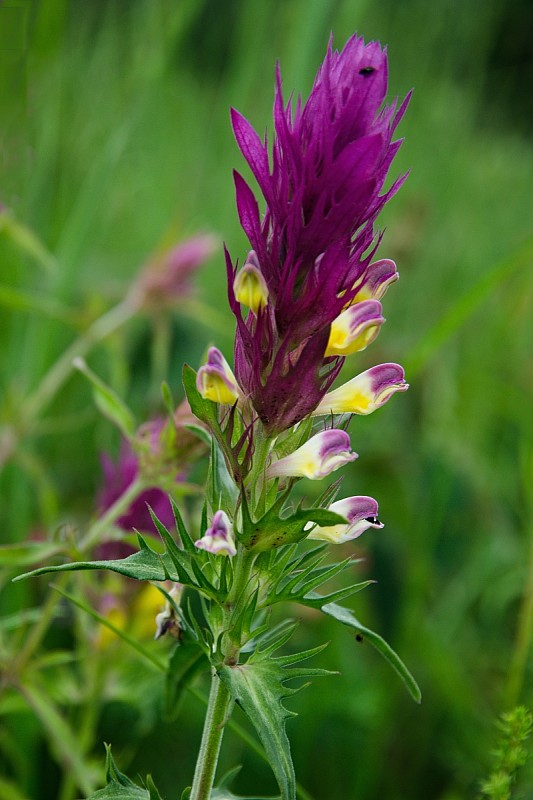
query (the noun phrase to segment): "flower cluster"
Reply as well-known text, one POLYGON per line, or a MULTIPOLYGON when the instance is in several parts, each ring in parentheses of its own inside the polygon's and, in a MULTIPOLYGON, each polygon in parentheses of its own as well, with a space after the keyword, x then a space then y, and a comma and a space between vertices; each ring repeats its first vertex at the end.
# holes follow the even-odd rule
MULTIPOLYGON (((381 301, 389 286, 399 278, 394 261, 387 259, 373 260, 381 238, 374 226, 378 212, 403 183, 404 175, 384 191, 387 173, 401 142, 392 137, 410 99, 383 106, 387 88, 387 57, 381 46, 353 35, 340 53, 329 47, 307 102, 285 103, 278 68, 274 108, 274 138, 271 155, 266 136, 263 142, 245 118, 233 109, 232 122, 236 140, 258 184, 266 206, 262 218, 256 196, 239 173, 235 173, 237 210, 251 249, 241 269, 226 252, 229 302, 237 322, 234 352, 235 374, 218 348, 210 348, 207 362, 197 373, 197 389, 203 397, 218 404, 235 407, 246 422, 263 427, 261 436, 272 441, 307 417, 370 413, 382 406, 395 392, 407 390, 402 367, 393 363, 376 365, 329 392, 347 356, 364 350, 376 338, 384 321, 381 301)), ((273 445, 264 471, 267 480, 303 477, 319 480, 355 458, 347 432, 333 428, 314 435, 287 454, 273 445)), ((376 501, 367 497, 351 497, 330 506, 348 523, 327 528, 310 527, 310 537, 339 542, 354 538, 369 527, 379 527, 376 501)), ((212 552, 232 553, 227 532, 232 525, 228 518, 220 528, 217 510, 212 526, 197 545, 212 552)))
MULTIPOLYGON (((394 262, 387 260, 372 261, 380 239, 373 228, 378 213, 403 182, 405 175, 396 180, 388 190, 382 191, 387 172, 401 142, 392 140, 395 128, 403 115, 409 99, 381 108, 387 89, 387 53, 375 41, 365 45, 362 39, 354 35, 339 54, 330 47, 306 104, 284 104, 280 74, 278 69, 274 114, 275 137, 270 162, 268 144, 237 111, 232 112, 233 129, 239 146, 259 186, 267 207, 262 218, 253 192, 238 172, 235 177, 238 214, 252 249, 242 269, 235 267, 226 252, 230 304, 236 318, 235 371, 240 387, 269 433, 280 433, 316 410, 341 369, 345 356, 364 349, 376 337, 384 320, 380 301, 389 285, 398 278, 394 262)), ((373 390, 377 384, 381 394, 406 389, 401 369, 383 365, 364 384, 368 397, 367 408, 377 407, 373 390)), ((361 414, 347 402, 342 410, 361 414)))

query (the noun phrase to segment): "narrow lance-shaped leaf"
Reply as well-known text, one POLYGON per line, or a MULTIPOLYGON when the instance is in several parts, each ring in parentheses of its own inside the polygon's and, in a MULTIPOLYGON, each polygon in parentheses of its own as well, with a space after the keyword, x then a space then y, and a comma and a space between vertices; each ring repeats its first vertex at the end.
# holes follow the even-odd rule
POLYGON ((415 702, 421 703, 421 692, 413 676, 398 655, 382 637, 359 622, 351 610, 331 602, 324 602, 328 600, 311 591, 309 599, 305 597, 298 600, 300 604, 320 609, 325 614, 354 629, 375 648, 388 662, 404 683, 415 702), (322 604, 316 602, 322 600, 322 604))

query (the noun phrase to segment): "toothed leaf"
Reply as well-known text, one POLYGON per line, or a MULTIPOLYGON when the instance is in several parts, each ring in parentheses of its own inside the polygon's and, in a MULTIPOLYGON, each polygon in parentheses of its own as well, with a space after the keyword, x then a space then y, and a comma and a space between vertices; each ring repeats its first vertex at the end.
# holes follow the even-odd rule
MULTIPOLYGON (((271 652, 279 646, 280 640, 262 652, 256 652, 247 663, 232 667, 225 665, 220 667, 218 675, 229 690, 234 700, 245 712, 254 726, 267 755, 281 792, 281 800, 295 800, 296 794, 295 774, 290 752, 290 745, 285 729, 286 720, 295 714, 284 707, 283 700, 296 693, 299 689, 289 688, 284 685, 288 679, 332 674, 325 670, 294 667, 287 669, 287 664, 293 664, 310 657, 323 647, 277 659, 272 657, 271 652)), ((287 638, 285 632, 281 639, 287 638)))

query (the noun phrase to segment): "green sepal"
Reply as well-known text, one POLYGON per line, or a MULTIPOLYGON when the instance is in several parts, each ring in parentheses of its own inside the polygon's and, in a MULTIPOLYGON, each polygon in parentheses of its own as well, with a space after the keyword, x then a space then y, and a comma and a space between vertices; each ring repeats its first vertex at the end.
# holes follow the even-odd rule
POLYGON ((246 547, 256 552, 266 551, 286 545, 299 542, 308 535, 308 524, 313 523, 324 527, 347 523, 346 519, 340 515, 326 509, 317 507, 308 509, 299 508, 291 514, 285 517, 281 517, 282 507, 285 497, 280 498, 264 516, 255 522, 251 518, 245 496, 242 494, 242 507, 243 529, 242 533, 238 534, 239 541, 246 547))
POLYGON ((107 786, 90 795, 86 800, 162 800, 161 796, 154 784, 150 776, 147 777, 146 788, 142 788, 135 784, 125 775, 118 770, 111 753, 111 747, 106 744, 106 774, 107 786))
POLYGON ((97 376, 87 365, 84 359, 77 357, 73 362, 74 367, 80 371, 89 381, 92 385, 94 401, 100 412, 116 425, 128 440, 132 439, 136 430, 136 422, 133 413, 116 392, 97 376))
POLYGON ((311 597, 298 600, 300 604, 319 609, 325 614, 356 630, 358 634, 368 641, 385 659, 400 677, 414 701, 420 704, 421 700, 421 691, 413 676, 399 656, 381 636, 360 623, 351 610, 328 601, 328 598, 322 597, 316 593, 311 593, 311 597))
POLYGON ((198 390, 196 384, 196 377, 197 373, 189 365, 185 364, 183 368, 182 377, 184 389, 192 412, 198 419, 208 425, 211 429, 215 430, 219 429, 217 408, 217 404, 210 400, 204 399, 198 390))
POLYGON ((234 700, 244 711, 254 726, 265 750, 281 792, 281 800, 296 800, 296 785, 294 769, 290 753, 290 745, 285 729, 285 723, 288 718, 297 715, 284 707, 283 700, 300 690, 284 686, 287 680, 334 674, 327 670, 289 666, 311 657, 321 651, 325 645, 303 652, 276 658, 271 655, 291 636, 294 625, 264 649, 254 652, 247 663, 232 667, 222 664, 218 669, 218 675, 229 690, 234 700))

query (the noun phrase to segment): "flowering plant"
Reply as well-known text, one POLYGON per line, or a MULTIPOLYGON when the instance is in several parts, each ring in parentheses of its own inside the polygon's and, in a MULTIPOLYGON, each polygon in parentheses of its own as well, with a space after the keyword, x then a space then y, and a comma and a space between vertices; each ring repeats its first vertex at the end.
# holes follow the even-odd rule
MULTIPOLYGON (((289 640, 295 624, 288 619, 272 627, 268 609, 287 601, 318 610, 353 629, 377 648, 401 677, 416 701, 420 690, 404 664, 379 635, 365 627, 341 601, 366 587, 370 581, 317 591, 350 567, 351 559, 324 564, 328 544, 351 541, 370 528, 381 528, 376 499, 361 495, 339 498, 340 482, 328 487, 314 505, 294 501, 293 490, 299 479, 321 480, 356 459, 346 429, 350 414, 368 414, 381 407, 394 393, 408 389, 401 366, 381 363, 332 390, 346 357, 369 346, 383 325, 381 299, 398 276, 394 262, 374 259, 382 235, 375 231, 376 215, 405 179, 403 175, 384 191, 386 175, 400 144, 392 138, 409 100, 382 107, 387 87, 387 57, 379 44, 353 36, 340 53, 329 47, 307 102, 284 103, 279 68, 277 72, 272 151, 238 112, 231 112, 235 138, 258 184, 266 206, 262 217, 255 194, 238 172, 235 176, 237 210, 251 248, 241 269, 226 250, 229 302, 236 319, 234 370, 215 346, 197 373, 187 365, 183 373, 184 388, 195 422, 187 427, 210 447, 210 462, 202 515, 198 526, 187 526, 178 505, 172 504, 179 541, 152 511, 152 519, 165 547, 162 553, 139 534, 140 551, 121 559, 77 562, 39 569, 30 574, 60 570, 107 569, 138 580, 157 582, 167 602, 157 621, 157 636, 172 632, 178 639, 168 667, 171 680, 183 687, 203 669, 212 671, 211 692, 193 784, 182 796, 191 800, 233 798, 226 781, 213 788, 224 727, 236 702, 252 722, 276 777, 282 800, 292 800, 298 791, 284 723, 291 714, 282 703, 295 691, 285 685, 288 680, 330 674, 326 670, 300 665, 323 649, 323 645, 288 655, 273 655, 289 640), (190 603, 195 593, 201 603, 190 603)), ((159 798, 151 779, 143 790, 121 774, 108 753, 108 786, 93 797, 159 798)))

